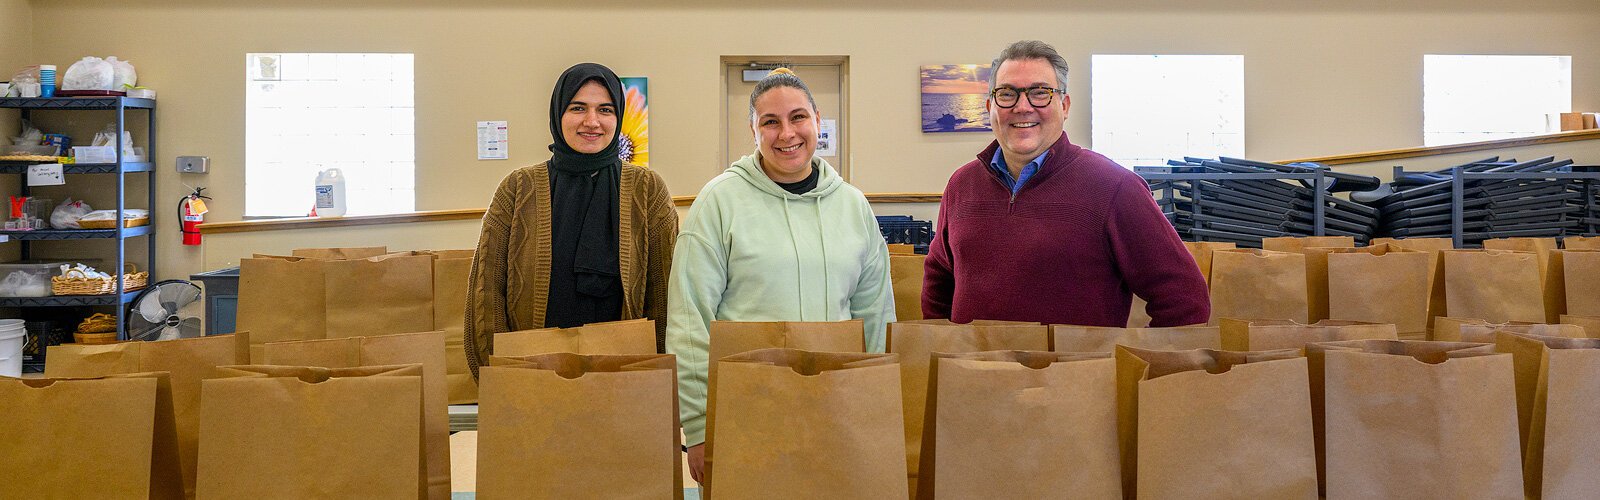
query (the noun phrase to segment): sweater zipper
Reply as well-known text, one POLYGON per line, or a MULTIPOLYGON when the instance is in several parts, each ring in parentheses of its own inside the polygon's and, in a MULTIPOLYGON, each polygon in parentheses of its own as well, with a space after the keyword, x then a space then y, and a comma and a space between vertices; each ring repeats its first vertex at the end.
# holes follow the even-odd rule
POLYGON ((1011 214, 1014 207, 1017 191, 1009 188, 997 177, 991 172, 990 175, 992 180, 1004 189, 1010 192, 1010 200, 1008 204, 1008 215, 1011 214))

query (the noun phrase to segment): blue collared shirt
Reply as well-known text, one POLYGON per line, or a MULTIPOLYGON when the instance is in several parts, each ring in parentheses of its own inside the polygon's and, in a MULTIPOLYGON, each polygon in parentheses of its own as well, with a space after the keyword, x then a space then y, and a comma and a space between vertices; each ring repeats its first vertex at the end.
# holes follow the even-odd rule
POLYGON ((990 165, 991 169, 999 173, 1002 181, 1014 196, 1021 188, 1038 170, 1049 154, 1048 150, 1031 161, 1021 169, 1019 177, 1014 179, 1011 174, 1005 162, 1002 151, 997 150, 991 160, 990 165))

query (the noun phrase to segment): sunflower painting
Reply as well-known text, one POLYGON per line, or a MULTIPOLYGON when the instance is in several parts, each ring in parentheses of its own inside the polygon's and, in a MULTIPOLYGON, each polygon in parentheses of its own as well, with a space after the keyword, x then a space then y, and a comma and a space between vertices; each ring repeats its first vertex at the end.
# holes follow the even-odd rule
POLYGON ((621 125, 619 156, 625 162, 649 168, 649 138, 648 81, 647 77, 623 77, 621 81, 624 91, 625 107, 621 125))

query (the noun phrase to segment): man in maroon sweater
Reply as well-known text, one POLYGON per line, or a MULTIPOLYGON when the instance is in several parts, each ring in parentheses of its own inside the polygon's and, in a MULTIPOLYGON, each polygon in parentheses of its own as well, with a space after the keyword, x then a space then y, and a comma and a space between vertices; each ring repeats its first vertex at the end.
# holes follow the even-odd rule
POLYGON ((1191 255, 1157 206, 1142 178, 1103 156, 1070 143, 1061 129, 1071 101, 1065 90, 1067 64, 1048 43, 1022 40, 1009 47, 994 61, 988 110, 997 140, 953 174, 942 197, 936 234, 926 260, 922 307, 926 318, 946 318, 962 324, 977 319, 1120 327, 1127 324, 1133 293, 1146 300, 1153 327, 1207 323, 1210 309, 1206 283, 1191 255))

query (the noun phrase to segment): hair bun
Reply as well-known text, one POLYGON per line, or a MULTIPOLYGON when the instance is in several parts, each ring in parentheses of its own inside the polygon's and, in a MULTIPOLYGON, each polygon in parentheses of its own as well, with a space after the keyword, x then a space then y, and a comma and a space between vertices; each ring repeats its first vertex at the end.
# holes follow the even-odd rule
POLYGON ((772 70, 771 71, 768 76, 776 75, 781 74, 794 75, 794 72, 790 69, 786 67, 780 67, 772 70))

